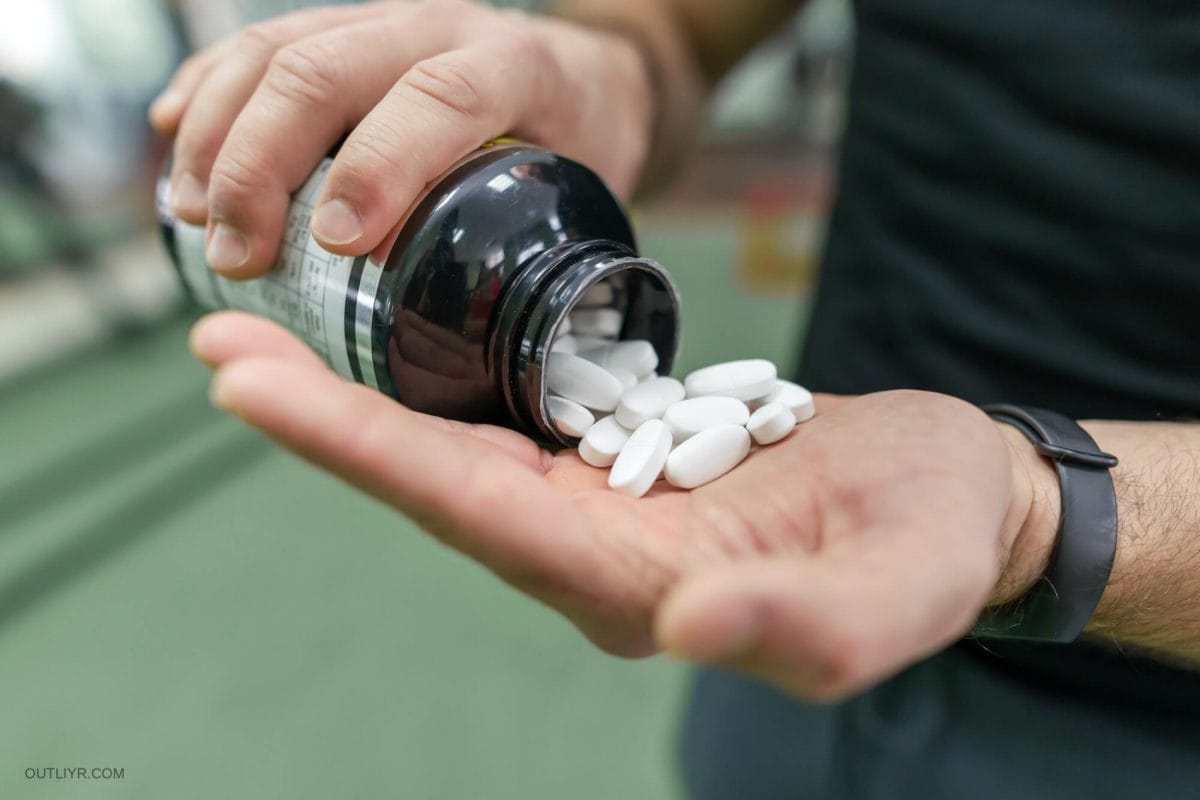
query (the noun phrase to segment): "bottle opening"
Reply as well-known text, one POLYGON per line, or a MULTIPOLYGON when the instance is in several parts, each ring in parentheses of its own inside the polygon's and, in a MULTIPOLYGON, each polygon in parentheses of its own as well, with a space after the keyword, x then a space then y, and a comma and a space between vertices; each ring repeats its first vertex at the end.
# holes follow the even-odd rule
MULTIPOLYGON (((634 256, 630 248, 610 241, 565 244, 548 250, 508 289, 493 337, 493 364, 511 414, 531 436, 562 447, 574 447, 579 439, 562 431, 552 420, 547 405, 546 364, 549 354, 569 336, 577 341, 642 339, 651 343, 658 357, 657 374, 670 374, 680 343, 679 297, 667 272, 653 260, 634 256)), ((609 412, 597 411, 597 418, 609 412)))

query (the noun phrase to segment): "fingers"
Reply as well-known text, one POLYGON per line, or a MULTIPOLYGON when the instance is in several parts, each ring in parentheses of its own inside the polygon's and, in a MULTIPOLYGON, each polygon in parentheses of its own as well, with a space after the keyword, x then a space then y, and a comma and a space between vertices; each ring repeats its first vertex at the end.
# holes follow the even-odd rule
POLYGON ((613 131, 638 132, 632 139, 645 139, 643 114, 629 112, 641 67, 631 48, 622 49, 626 69, 614 68, 610 40, 578 28, 457 0, 427 0, 417 3, 386 3, 307 10, 255 25, 224 44, 188 60, 154 108, 151 116, 160 130, 178 132, 171 178, 172 205, 182 221, 207 225, 206 256, 213 269, 238 279, 263 274, 274 261, 290 197, 343 133, 354 129, 335 160, 312 220, 313 234, 327 250, 359 256, 380 247, 427 185, 486 140, 508 133, 573 154, 627 189, 639 163, 643 147, 622 140, 621 156, 614 155, 613 131))
POLYGON ((578 575, 589 568, 590 556, 580 522, 569 503, 546 482, 537 466, 517 460, 489 443, 457 430, 444 430, 427 424, 423 418, 375 391, 340 380, 327 370, 272 358, 249 357, 232 361, 219 368, 210 387, 213 401, 298 454, 408 514, 447 543, 488 566, 517 585, 578 575))
POLYGON ((861 690, 946 646, 964 634, 984 604, 993 579, 984 556, 958 560, 933 550, 911 534, 871 539, 872 545, 851 547, 815 558, 781 558, 732 565, 685 580, 660 607, 656 622, 656 639, 665 649, 689 659, 738 669, 768 680, 797 695, 816 700, 836 700, 861 690))
POLYGON ((325 364, 315 352, 285 329, 260 317, 240 311, 226 311, 207 315, 194 325, 189 336, 189 349, 196 358, 211 367, 242 358, 270 358, 287 361, 315 368, 322 368, 325 364))
MULTIPOLYGON (((259 85, 231 126, 213 163, 207 197, 210 231, 208 261, 213 268, 233 277, 253 277, 273 264, 292 193, 300 187, 315 165, 345 133, 359 123, 401 75, 421 59, 451 46, 455 33, 455 19, 431 14, 428 5, 395 7, 393 13, 304 38, 278 50, 271 59, 259 85)), ((357 243, 363 236, 353 217, 331 215, 326 209, 319 239, 324 245, 357 243)), ((369 251, 385 236, 385 229, 355 252, 369 251)), ((390 197, 395 188, 389 187, 382 191, 390 197)), ((398 219, 393 217, 386 226, 390 229, 398 219)))
POLYGON ((519 120, 534 114, 537 107, 553 101, 556 72, 538 40, 515 25, 512 31, 465 48, 448 51, 415 63, 342 145, 324 187, 313 220, 313 234, 327 249, 344 254, 367 253, 386 236, 426 186, 453 164, 489 139, 514 129, 519 120))
POLYGON ((176 133, 180 121, 196 90, 225 55, 231 44, 231 40, 226 40, 191 56, 181 63, 169 83, 150 106, 148 115, 152 126, 163 135, 172 136, 176 133))
MULTIPOLYGON (((328 368, 319 356, 295 336, 277 324, 245 312, 225 311, 207 315, 193 326, 189 339, 189 348, 197 359, 214 368, 243 359, 268 359, 282 361, 323 371, 328 368)), ((489 443, 532 469, 543 471, 550 462, 549 454, 539 448, 535 442, 513 430, 485 425, 472 425, 429 415, 407 412, 427 425, 443 431, 462 433, 489 443)))
POLYGON ((314 9, 290 14, 249 27, 232 39, 189 61, 183 73, 172 83, 163 99, 165 107, 155 110, 165 124, 174 119, 177 135, 171 179, 173 208, 179 217, 192 224, 204 224, 207 216, 207 192, 212 165, 231 125, 262 78, 272 57, 282 47, 298 39, 331 27, 382 13, 381 5, 314 9))

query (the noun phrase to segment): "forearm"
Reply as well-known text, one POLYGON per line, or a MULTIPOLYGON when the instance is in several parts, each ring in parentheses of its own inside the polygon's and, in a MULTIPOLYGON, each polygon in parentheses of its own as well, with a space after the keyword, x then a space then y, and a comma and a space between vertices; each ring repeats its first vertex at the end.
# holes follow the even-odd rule
POLYGON ((755 3, 733 3, 704 0, 561 0, 556 9, 559 16, 623 37, 639 50, 646 67, 646 79, 655 105, 653 140, 641 183, 643 188, 656 185, 669 174, 684 152, 709 90, 730 68, 801 5, 802 0, 761 0, 755 3))
MULTIPOLYGON (((1090 638, 1110 641, 1123 648, 1145 649, 1163 659, 1200 667, 1200 424, 1087 421, 1079 423, 1093 436, 1100 448, 1117 456, 1121 462, 1112 472, 1118 504, 1118 536, 1115 562, 1104 594, 1084 634, 1090 638)), ((1027 447, 1016 456, 1023 461, 1020 472, 1030 477, 1034 502, 1013 552, 1011 568, 1005 570, 1008 586, 1003 595, 1032 584, 1043 568, 1058 529, 1058 480, 1048 463, 1027 447)))
POLYGON ((1110 580, 1088 629, 1089 634, 1148 649, 1200 666, 1200 425, 1179 423, 1086 422, 1082 424, 1102 448, 1117 455, 1122 463, 1112 472, 1118 503, 1118 547, 1110 580))

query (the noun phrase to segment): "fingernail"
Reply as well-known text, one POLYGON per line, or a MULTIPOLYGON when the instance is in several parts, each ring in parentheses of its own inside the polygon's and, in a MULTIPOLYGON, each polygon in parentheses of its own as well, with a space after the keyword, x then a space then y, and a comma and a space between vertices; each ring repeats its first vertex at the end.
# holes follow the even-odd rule
POLYGON ((348 204, 341 200, 331 200, 320 206, 314 214, 312 225, 314 235, 323 242, 334 245, 344 245, 354 242, 364 234, 359 214, 348 204))
POLYGON ((230 272, 235 271, 247 262, 249 255, 248 243, 245 236, 235 228, 225 223, 218 223, 215 228, 206 250, 206 257, 210 267, 219 272, 230 272))
POLYGON ((203 187, 191 172, 184 172, 178 177, 172 190, 172 205, 176 213, 204 214, 207 206, 207 196, 203 187))

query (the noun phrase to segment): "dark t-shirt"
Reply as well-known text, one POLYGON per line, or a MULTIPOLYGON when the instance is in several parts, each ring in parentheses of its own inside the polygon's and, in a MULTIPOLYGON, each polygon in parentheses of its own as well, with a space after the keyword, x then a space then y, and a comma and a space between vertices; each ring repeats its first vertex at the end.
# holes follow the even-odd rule
MULTIPOLYGON (((801 361, 800 380, 815 390, 858 393, 905 387, 941 391, 975 402, 1006 401, 1044 406, 1078 418, 1167 419, 1200 417, 1200 3, 1183 0, 857 0, 858 33, 848 129, 843 141, 839 194, 811 326, 801 361)), ((1175 796, 1200 797, 1200 675, 1104 647, 965 643, 840 709, 779 708, 790 701, 725 676, 702 678, 683 745, 690 786, 697 796, 785 797, 802 785, 805 797, 1011 797, 1023 790, 1042 797, 1175 796), (733 761, 758 724, 770 731, 756 738, 770 753, 795 734, 795 748, 749 770, 733 761), (1023 767, 1059 755, 1065 768, 1022 773, 1023 767), (722 784, 720 764, 739 782, 722 784), (713 737, 720 726, 741 739, 713 737), (820 752, 808 772, 795 768, 820 752)))

